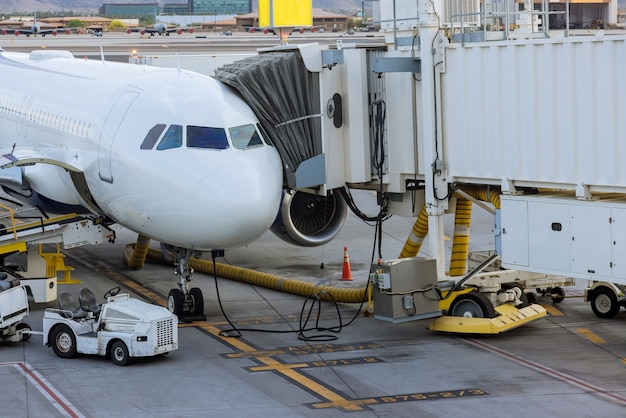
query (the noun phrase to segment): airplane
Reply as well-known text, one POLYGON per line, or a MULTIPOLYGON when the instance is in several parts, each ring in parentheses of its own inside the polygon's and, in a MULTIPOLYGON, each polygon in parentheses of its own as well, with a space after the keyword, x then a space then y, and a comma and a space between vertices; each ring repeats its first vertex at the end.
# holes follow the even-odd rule
POLYGON ((169 36, 171 32, 175 32, 179 35, 186 31, 190 33, 194 32, 194 28, 184 28, 168 27, 167 23, 162 23, 158 22, 157 12, 155 8, 154 13, 154 23, 152 28, 128 28, 126 32, 130 34, 134 32, 138 32, 142 35, 148 33, 153 37, 156 33, 160 36, 164 35, 169 36))
POLYGON ((300 246, 323 245, 337 235, 347 214, 345 203, 330 224, 315 226, 316 208, 325 209, 326 196, 284 190, 283 164, 253 111, 234 90, 214 78, 185 70, 104 61, 77 59, 68 51, 42 49, 27 53, 10 52, 0 49, 0 165, 0 185, 11 197, 50 213, 82 212, 107 226, 115 223, 148 238, 159 242, 174 254, 178 284, 168 295, 168 309, 178 315, 201 315, 204 309, 203 295, 198 288, 189 288, 192 271, 188 260, 202 252, 245 246, 269 230, 284 240, 300 246), (313 231, 300 231, 295 220, 305 222, 313 231))
MULTIPOLYGON (((42 29, 40 25, 37 22, 36 18, 36 14, 34 14, 33 23, 30 28, 24 29, 16 29, 12 31, 15 36, 19 36, 20 34, 24 34, 28 37, 31 35, 36 36, 39 34, 44 38, 48 33, 54 36, 63 31, 66 35, 71 33, 70 29, 62 29, 57 28, 49 29, 42 29)), ((11 32, 4 29, 0 32, 3 36, 11 32)))

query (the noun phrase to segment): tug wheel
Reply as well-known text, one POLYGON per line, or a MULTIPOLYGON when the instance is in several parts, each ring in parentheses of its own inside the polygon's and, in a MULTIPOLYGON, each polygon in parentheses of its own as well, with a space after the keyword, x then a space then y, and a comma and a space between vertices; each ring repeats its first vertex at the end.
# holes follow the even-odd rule
POLYGON ((111 346, 110 353, 110 357, 113 363, 119 366, 123 366, 127 365, 130 359, 129 352, 127 347, 125 343, 117 339, 111 346))
POLYGON ((600 286, 593 291, 590 299, 591 307, 595 315, 600 318, 613 318, 619 311, 620 307, 615 294, 612 290, 605 286, 600 286))
POLYGON ((71 358, 75 356, 77 351, 76 346, 76 338, 72 330, 67 325, 61 324, 53 329, 50 335, 49 341, 51 344, 53 350, 58 357, 65 358, 71 358))
POLYGON ((455 298, 450 307, 449 314, 450 316, 454 316, 470 318, 492 318, 496 316, 495 310, 490 300, 484 295, 478 292, 473 292, 469 293, 463 294, 455 298))

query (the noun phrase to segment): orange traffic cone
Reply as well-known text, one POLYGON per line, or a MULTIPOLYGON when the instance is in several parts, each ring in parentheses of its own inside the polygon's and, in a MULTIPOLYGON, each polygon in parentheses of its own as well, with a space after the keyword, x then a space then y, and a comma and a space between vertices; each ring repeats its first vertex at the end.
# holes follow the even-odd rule
POLYGON ((350 264, 347 247, 344 247, 344 253, 343 268, 341 281, 350 281, 354 280, 351 273, 350 264))

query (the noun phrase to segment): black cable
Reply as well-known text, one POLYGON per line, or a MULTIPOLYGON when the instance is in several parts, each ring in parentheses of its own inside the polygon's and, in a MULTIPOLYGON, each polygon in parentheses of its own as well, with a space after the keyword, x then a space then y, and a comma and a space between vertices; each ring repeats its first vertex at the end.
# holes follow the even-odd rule
POLYGON ((330 292, 325 291, 316 293, 309 296, 305 299, 299 318, 299 325, 298 329, 286 330, 273 330, 261 328, 237 328, 228 317, 223 307, 219 291, 217 274, 216 269, 216 256, 215 251, 212 251, 213 271, 214 278, 218 302, 222 314, 231 328, 220 331, 219 336, 239 338, 242 336, 241 332, 259 332, 285 334, 288 333, 297 333, 300 340, 307 341, 326 341, 337 340, 336 336, 330 335, 305 336, 305 332, 317 331, 318 332, 329 332, 338 333, 344 328, 354 322, 359 315, 366 300, 369 286, 369 279, 368 281, 361 301, 359 307, 353 317, 347 323, 343 324, 342 318, 338 303, 330 292), (339 322, 339 325, 334 327, 321 327, 319 324, 322 311, 320 294, 325 293, 329 295, 336 310, 339 322), (310 319, 316 300, 318 306, 317 315, 315 319, 315 326, 307 328, 307 325, 310 319), (303 323, 303 317, 307 302, 312 299, 313 302, 303 323))
POLYGON ((242 334, 230 320, 226 314, 223 307, 221 300, 218 284, 216 269, 216 264, 217 252, 215 251, 211 251, 211 255, 213 264, 213 269, 214 279, 217 297, 219 306, 223 316, 231 327, 231 329, 222 331, 219 334, 220 336, 240 338, 242 334), (234 333, 232 335, 229 333, 234 333))

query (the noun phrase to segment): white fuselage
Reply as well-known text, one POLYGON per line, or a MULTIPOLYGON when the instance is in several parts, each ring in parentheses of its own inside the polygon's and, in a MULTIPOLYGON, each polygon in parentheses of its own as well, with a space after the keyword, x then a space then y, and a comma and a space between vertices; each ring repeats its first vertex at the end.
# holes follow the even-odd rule
MULTIPOLYGON (((234 145, 232 135, 241 126, 257 126, 258 122, 250 108, 230 89, 212 78, 186 71, 70 58, 57 51, 37 51, 34 55, 0 52, 0 154, 10 154, 19 160, 27 158, 45 158, 67 164, 83 172, 90 193, 102 212, 121 225, 155 240, 180 247, 203 250, 241 246, 255 240, 271 226, 277 214, 282 188, 282 169, 277 151, 265 142, 256 142, 251 146, 234 145), (214 147, 210 145, 188 146, 187 131, 200 126, 202 131, 223 132, 227 143, 214 147), (162 144, 171 127, 181 126, 181 143, 166 148, 162 144), (149 148, 146 138, 151 130, 156 137, 149 148)), ((30 189, 43 198, 62 204, 89 207, 65 170, 52 164, 36 164, 23 167, 24 190, 30 189)))

